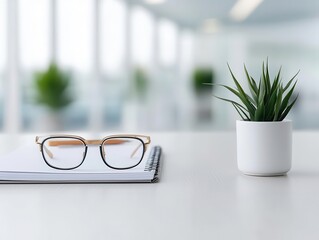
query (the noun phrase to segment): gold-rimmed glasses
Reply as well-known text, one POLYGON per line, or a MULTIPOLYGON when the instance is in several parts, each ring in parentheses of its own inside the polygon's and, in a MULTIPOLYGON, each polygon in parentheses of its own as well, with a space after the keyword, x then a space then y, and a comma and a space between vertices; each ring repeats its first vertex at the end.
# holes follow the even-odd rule
POLYGON ((35 141, 39 146, 43 158, 47 165, 53 168, 63 170, 71 170, 80 167, 85 159, 89 145, 94 145, 99 146, 101 157, 104 163, 109 167, 113 169, 122 170, 133 168, 137 166, 141 162, 149 144, 150 144, 151 140, 149 136, 139 135, 124 135, 111 135, 101 139, 88 140, 76 135, 62 135, 40 136, 36 136, 35 141))

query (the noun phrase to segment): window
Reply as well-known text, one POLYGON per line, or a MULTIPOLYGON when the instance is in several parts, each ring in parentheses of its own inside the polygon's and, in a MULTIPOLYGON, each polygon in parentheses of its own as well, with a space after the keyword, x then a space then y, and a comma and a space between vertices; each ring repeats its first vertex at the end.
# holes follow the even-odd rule
POLYGON ((63 128, 70 129, 82 129, 87 126, 89 119, 90 89, 91 91, 93 61, 94 19, 93 12, 94 14, 94 1, 90 0, 57 0, 57 7, 56 11, 57 15, 56 27, 57 41, 57 61, 63 70, 69 72, 72 78, 71 92, 73 100, 72 104, 67 107, 67 111, 64 111, 63 128))
POLYGON ((119 72, 122 68, 124 63, 125 47, 125 40, 126 38, 125 34, 126 14, 126 7, 123 1, 115 0, 103 0, 101 3, 101 9, 100 28, 101 38, 100 42, 101 48, 100 61, 101 59, 102 70, 108 73, 113 74, 119 72))
POLYGON ((50 17, 49 10, 50 6, 49 4, 49 0, 31 0, 25 1, 21 0, 17 3, 19 3, 19 10, 18 8, 19 16, 19 40, 21 63, 21 67, 23 71, 28 70, 37 70, 41 69, 46 68, 49 62, 49 39, 50 35, 49 28, 49 24, 50 17))
POLYGON ((159 23, 159 57, 160 63, 164 66, 171 66, 175 64, 176 64, 177 54, 177 29, 176 25, 172 22, 168 20, 161 20, 159 23))
MULTIPOLYGON (((6 12, 7 7, 6 4, 6 0, 0 0, 0 54, 0 83, 3 87, 4 86, 3 81, 4 83, 4 76, 6 56, 6 35, 7 37, 6 31, 7 31, 6 27, 7 19, 6 12)), ((0 128, 2 128, 3 122, 3 88, 1 88, 0 91, 0 128)))
POLYGON ((1 76, 3 74, 6 58, 6 50, 5 52, 6 46, 6 35, 7 37, 6 30, 6 21, 7 23, 6 10, 7 6, 6 5, 6 0, 0 0, 0 54, 0 72, 1 76))
POLYGON ((20 94, 19 101, 21 101, 22 121, 22 127, 25 129, 36 128, 37 124, 35 119, 38 119, 38 108, 34 104, 34 86, 33 81, 35 72, 44 70, 48 65, 50 57, 49 40, 50 34, 49 30, 50 25, 49 18, 50 3, 49 0, 30 0, 26 1, 20 0, 17 5, 18 17, 18 39, 20 63, 19 67, 21 71, 19 72, 21 81, 20 82, 21 90, 16 91, 20 94))
POLYGON ((151 14, 145 9, 141 7, 134 7, 132 10, 132 18, 131 22, 132 34, 132 59, 134 64, 138 65, 149 66, 153 57, 154 39, 153 41, 154 31, 154 20, 151 14))
POLYGON ((180 66, 182 74, 190 74, 193 69, 194 49, 194 34, 190 31, 184 30, 183 32, 182 30, 180 41, 180 54, 181 52, 180 60, 180 66))
POLYGON ((58 63, 64 66, 62 67, 83 72, 87 72, 92 68, 93 31, 92 33, 93 25, 93 1, 89 0, 57 0, 57 55, 58 63))

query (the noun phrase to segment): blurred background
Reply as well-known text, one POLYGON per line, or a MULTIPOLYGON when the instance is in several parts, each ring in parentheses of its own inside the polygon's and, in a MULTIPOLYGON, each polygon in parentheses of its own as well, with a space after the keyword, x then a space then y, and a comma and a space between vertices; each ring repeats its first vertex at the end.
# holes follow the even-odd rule
POLYGON ((283 80, 287 81, 299 70, 297 90, 299 94, 299 100, 290 114, 296 129, 319 129, 319 0, 222 0, 31 0, 0 0, 0 131, 5 132, 59 131, 171 131, 194 131, 227 130, 235 128, 235 120, 239 118, 231 105, 216 99, 213 95, 229 97, 229 93, 217 87, 209 87, 202 82, 232 84, 227 63, 241 82, 245 81, 243 67, 244 62, 250 73, 259 80, 262 62, 269 58, 270 72, 274 75, 282 65, 283 80))

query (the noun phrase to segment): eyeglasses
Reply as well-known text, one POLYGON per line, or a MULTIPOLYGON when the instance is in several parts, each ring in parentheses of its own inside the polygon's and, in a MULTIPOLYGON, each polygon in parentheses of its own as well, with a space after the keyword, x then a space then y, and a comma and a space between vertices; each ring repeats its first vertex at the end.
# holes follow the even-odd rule
POLYGON ((53 135, 51 136, 36 136, 35 141, 40 147, 40 151, 45 162, 49 166, 55 169, 64 170, 71 170, 80 167, 85 159, 87 153, 88 145, 95 145, 99 146, 101 157, 104 163, 109 167, 113 169, 122 170, 133 168, 137 166, 141 162, 149 144, 150 144, 151 140, 149 136, 139 135, 114 135, 108 136, 100 140, 87 140, 79 136, 71 135, 53 135))

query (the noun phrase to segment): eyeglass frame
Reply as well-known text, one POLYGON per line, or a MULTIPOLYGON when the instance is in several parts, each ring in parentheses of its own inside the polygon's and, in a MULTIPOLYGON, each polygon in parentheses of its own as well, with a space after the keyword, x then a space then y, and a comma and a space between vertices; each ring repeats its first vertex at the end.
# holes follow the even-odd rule
MULTIPOLYGON (((133 168, 139 165, 143 159, 145 153, 148 147, 151 142, 151 140, 150 136, 142 135, 122 134, 118 134, 116 135, 110 135, 98 140, 94 139, 86 139, 80 136, 76 135, 60 135, 40 136, 36 136, 35 139, 35 143, 39 145, 41 154, 43 159, 48 166, 55 169, 60 170, 72 170, 78 168, 82 165, 85 160, 87 154, 88 146, 89 145, 99 145, 101 157, 103 161, 109 168, 117 170, 125 170, 133 168), (132 166, 124 168, 115 167, 108 164, 104 157, 102 145, 108 140, 112 139, 113 138, 121 138, 134 139, 139 140, 142 144, 143 148, 143 152, 141 158, 138 163, 132 166), (78 140, 82 142, 84 147, 85 147, 85 151, 83 155, 83 158, 80 164, 74 167, 70 168, 62 168, 56 167, 50 164, 46 159, 45 155, 44 154, 44 150, 48 155, 52 154, 49 149, 46 148, 44 144, 47 140, 51 139, 55 139, 56 138, 65 138, 74 139, 78 140), (91 142, 95 142, 97 141, 101 142, 98 144, 94 144, 91 142), (40 138, 45 138, 40 142, 40 138)), ((132 153, 132 157, 133 156, 140 146, 132 153)))

